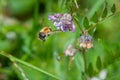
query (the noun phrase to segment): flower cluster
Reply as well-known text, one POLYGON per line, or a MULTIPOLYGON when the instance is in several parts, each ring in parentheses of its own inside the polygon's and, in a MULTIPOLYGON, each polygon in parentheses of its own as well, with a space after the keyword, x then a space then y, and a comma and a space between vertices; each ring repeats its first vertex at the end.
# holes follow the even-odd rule
POLYGON ((93 41, 92 36, 84 34, 78 39, 79 44, 80 42, 80 47, 89 49, 93 47, 93 41))
POLYGON ((66 31, 70 31, 74 32, 75 30, 75 25, 73 23, 73 19, 71 15, 67 13, 63 14, 57 14, 51 15, 49 16, 49 20, 53 21, 54 25, 54 27, 55 25, 57 29, 65 32, 66 31))
POLYGON ((77 50, 78 49, 75 49, 71 44, 69 45, 68 46, 64 53, 66 56, 74 56, 76 54, 77 50))
POLYGON ((68 66, 69 71, 70 69, 70 67, 74 58, 74 57, 78 50, 76 48, 75 49, 73 45, 69 44, 67 48, 64 53, 66 55, 64 56, 69 56, 70 58, 68 66))

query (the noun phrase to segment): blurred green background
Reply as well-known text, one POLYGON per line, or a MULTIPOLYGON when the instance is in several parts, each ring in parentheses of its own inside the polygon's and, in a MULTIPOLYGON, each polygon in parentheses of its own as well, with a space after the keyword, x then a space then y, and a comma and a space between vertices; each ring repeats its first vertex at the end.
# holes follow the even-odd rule
MULTIPOLYGON (((76 8, 74 0, 0 0, 0 50, 4 51, 18 58, 23 61, 25 61, 56 76, 60 78, 60 80, 84 80, 84 73, 83 75, 84 68, 84 64, 82 54, 77 53, 73 62, 71 66, 71 70, 68 70, 69 57, 65 57, 64 54, 63 54, 67 46, 67 45, 75 43, 79 37, 81 32, 76 24, 76 32, 71 32, 59 33, 52 35, 47 38, 46 42, 44 42, 38 39, 38 33, 42 28, 46 26, 50 26, 51 28, 56 29, 55 28, 51 21, 48 20, 48 15, 56 13, 68 13, 70 12, 69 8, 72 7, 73 11, 72 13, 77 15, 78 17, 79 15, 80 24, 82 24, 83 20, 83 19, 86 15, 90 19, 97 10, 99 16, 104 6, 105 0, 75 0, 78 2, 79 8, 79 9, 76 8), (56 60, 59 56, 61 57, 60 61, 56 60)), ((92 80, 92 77, 99 77, 99 73, 103 70, 107 70, 107 75, 105 80, 120 80, 120 58, 119 60, 120 54, 120 20, 120 13, 114 15, 109 18, 106 18, 102 23, 98 24, 95 32, 93 36, 94 40, 94 48, 91 49, 87 51, 87 65, 91 64, 92 62, 92 68, 94 69, 92 72, 91 79, 89 80, 92 80), (103 69, 99 70, 96 68, 96 61, 98 56, 100 56, 102 61, 102 68, 103 69), (93 72, 95 71, 96 73, 93 72)), ((0 56, 0 80, 24 80, 19 71, 13 64, 9 59, 1 55, 0 56)), ((47 75, 30 68, 27 66, 17 63, 23 70, 25 74, 29 80, 55 80, 55 79, 47 75)), ((113 3, 115 3, 117 12, 119 12, 120 10, 120 0, 106 0, 108 3, 108 9, 109 11, 111 6, 112 8, 113 3)), ((109 16, 110 12, 108 12, 109 16)))

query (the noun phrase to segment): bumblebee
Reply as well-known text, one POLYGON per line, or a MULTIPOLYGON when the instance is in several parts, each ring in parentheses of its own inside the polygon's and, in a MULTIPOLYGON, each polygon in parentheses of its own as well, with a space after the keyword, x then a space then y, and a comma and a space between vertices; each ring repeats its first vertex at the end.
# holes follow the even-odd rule
POLYGON ((38 37, 43 41, 45 41, 47 36, 49 36, 52 31, 52 29, 48 27, 45 27, 42 29, 41 30, 39 33, 38 37))

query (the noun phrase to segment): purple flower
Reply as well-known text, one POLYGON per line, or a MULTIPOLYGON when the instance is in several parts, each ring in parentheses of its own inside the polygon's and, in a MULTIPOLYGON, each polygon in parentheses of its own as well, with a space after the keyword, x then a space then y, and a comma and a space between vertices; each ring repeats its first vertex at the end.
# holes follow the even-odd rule
POLYGON ((63 24, 60 22, 56 22, 58 21, 54 22, 54 25, 57 27, 59 27, 63 24))
POLYGON ((59 14, 55 14, 54 15, 50 15, 49 14, 48 19, 54 21, 59 21, 59 18, 63 15, 59 14))
POLYGON ((62 21, 66 21, 71 22, 72 20, 72 16, 70 14, 66 13, 64 14, 63 15, 61 18, 62 21))
POLYGON ((89 49, 93 47, 93 43, 92 36, 88 35, 82 35, 79 39, 80 47, 89 49))
POLYGON ((73 23, 69 24, 64 24, 61 26, 61 30, 64 31, 69 31, 67 30, 74 32, 75 31, 75 27, 73 23))
POLYGON ((75 30, 75 25, 73 24, 72 17, 70 14, 66 13, 64 14, 57 14, 51 15, 49 16, 49 20, 53 21, 54 25, 58 28, 56 29, 60 29, 62 31, 70 31, 74 32, 75 30))
POLYGON ((51 15, 47 18, 50 20, 54 20, 53 21, 57 19, 57 18, 51 15))

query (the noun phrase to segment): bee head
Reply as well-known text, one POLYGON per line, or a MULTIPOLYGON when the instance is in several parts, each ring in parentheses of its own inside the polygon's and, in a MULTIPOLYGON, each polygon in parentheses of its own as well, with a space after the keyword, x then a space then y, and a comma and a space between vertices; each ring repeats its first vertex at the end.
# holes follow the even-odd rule
POLYGON ((41 40, 45 41, 46 35, 45 33, 41 32, 40 31, 38 36, 41 40))

